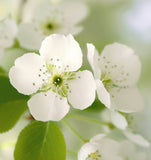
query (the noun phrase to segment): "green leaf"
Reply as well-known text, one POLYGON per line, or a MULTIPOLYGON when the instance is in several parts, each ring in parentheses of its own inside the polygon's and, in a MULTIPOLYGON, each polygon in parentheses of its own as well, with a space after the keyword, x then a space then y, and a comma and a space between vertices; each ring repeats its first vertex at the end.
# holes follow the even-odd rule
POLYGON ((101 103, 100 100, 96 99, 90 107, 84 110, 85 113, 85 111, 94 112, 100 112, 105 108, 104 104, 101 103))
POLYGON ((20 117, 27 109, 27 105, 25 100, 20 100, 16 101, 12 101, 2 104, 0 104, 0 132, 5 132, 12 128, 16 123, 20 117))
POLYGON ((19 93, 18 92, 10 83, 8 78, 6 77, 0 77, 0 104, 2 103, 6 103, 6 102, 18 100, 22 99, 26 99, 29 97, 24 95, 23 95, 19 93))
POLYGON ((27 104, 26 106, 28 96, 22 95, 14 88, 13 87, 10 83, 8 78, 6 77, 0 77, 0 132, 5 132, 12 128, 16 123, 19 119, 22 114, 24 113, 27 108, 27 104))
POLYGON ((16 146, 15 150, 14 155, 15 160, 65 160, 66 158, 66 147, 65 143, 64 138, 59 128, 56 123, 52 122, 43 122, 35 121, 33 122, 23 129, 19 136, 16 146))

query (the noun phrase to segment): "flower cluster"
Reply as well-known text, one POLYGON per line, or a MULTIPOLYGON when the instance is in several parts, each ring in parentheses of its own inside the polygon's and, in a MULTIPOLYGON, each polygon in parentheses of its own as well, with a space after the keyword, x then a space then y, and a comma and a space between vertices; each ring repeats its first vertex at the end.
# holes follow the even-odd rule
MULTIPOLYGON (((29 116, 31 121, 40 121, 39 123, 47 126, 44 136, 43 144, 47 141, 49 131, 49 122, 55 125, 60 124, 56 130, 57 134, 53 133, 56 136, 64 138, 61 134, 65 130, 64 123, 83 143, 81 150, 78 146, 77 156, 78 160, 147 160, 146 152, 141 148, 145 147, 149 147, 150 143, 140 134, 137 128, 138 123, 137 114, 143 111, 144 107, 143 99, 137 85, 141 72, 141 63, 139 58, 130 47, 116 42, 105 46, 101 54, 96 49, 92 43, 87 43, 87 53, 83 52, 79 44, 73 36, 80 33, 83 28, 79 23, 88 15, 88 9, 84 2, 77 1, 45 0, 31 0, 27 1, 22 1, 16 20, 11 15, 0 21, 0 77, 4 77, 8 76, 9 79, 7 88, 11 88, 16 95, 13 95, 10 102, 6 100, 7 103, 0 101, 0 112, 2 107, 2 111, 11 105, 16 107, 18 101, 14 97, 17 95, 20 101, 20 96, 26 97, 22 102, 27 104, 29 111, 26 118, 29 124, 29 116), (94 134, 90 136, 88 131, 84 138, 74 127, 75 120, 72 126, 68 121, 71 118, 78 118, 79 121, 84 120, 99 124, 98 130, 91 130, 94 134), (95 113, 95 104, 99 109, 95 113), (90 68, 86 68, 89 64, 90 68)), ((25 110, 17 112, 17 118, 12 120, 14 125, 25 110)), ((86 130, 87 123, 84 127, 77 126, 81 129, 86 130)), ((13 123, 10 123, 10 127, 7 130, 11 129, 13 123)), ((9 122, 11 121, 11 116, 9 122)))

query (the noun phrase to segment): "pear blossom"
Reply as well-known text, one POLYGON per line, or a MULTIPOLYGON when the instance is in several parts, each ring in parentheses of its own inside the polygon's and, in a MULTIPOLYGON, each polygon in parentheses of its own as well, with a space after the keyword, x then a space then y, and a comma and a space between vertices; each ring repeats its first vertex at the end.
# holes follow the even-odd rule
POLYGON ((129 114, 122 114, 118 112, 105 109, 101 114, 101 116, 104 121, 112 123, 113 125, 122 131, 123 135, 127 138, 132 142, 140 146, 145 147, 149 147, 150 145, 150 143, 140 134, 135 133, 137 129, 137 124, 136 115, 132 114, 133 113, 129 114))
POLYGON ((106 138, 104 134, 99 134, 90 139, 90 141, 84 144, 78 153, 78 160, 122 160, 122 159, 118 154, 120 145, 119 144, 119 143, 114 140, 110 139, 111 138, 106 138))
POLYGON ((100 56, 97 51, 93 45, 91 44, 87 44, 88 50, 88 59, 94 73, 95 79, 96 79, 97 93, 99 100, 107 107, 112 110, 117 111, 126 112, 124 113, 138 112, 142 110, 144 105, 143 104, 142 96, 141 95, 136 85, 137 82, 139 78, 141 69, 141 64, 139 58, 135 55, 133 50, 125 45, 117 43, 112 43, 114 44, 107 45, 104 49, 100 56))
POLYGON ((36 120, 45 121, 53 120, 54 121, 58 121, 62 119, 69 111, 70 106, 69 106, 68 102, 75 108, 80 109, 84 109, 91 105, 95 99, 95 92, 96 86, 95 81, 91 72, 87 70, 75 72, 80 68, 82 64, 82 52, 80 47, 78 43, 74 39, 72 35, 65 36, 58 34, 52 34, 45 39, 42 43, 40 50, 40 55, 33 53, 28 53, 16 59, 15 64, 10 70, 9 75, 10 81, 13 86, 21 93, 27 95, 33 95, 28 102, 28 105, 30 112, 36 120))
POLYGON ((123 159, 124 160, 146 160, 147 156, 145 152, 144 151, 140 151, 136 149, 138 148, 132 143, 127 140, 123 140, 125 141, 121 141, 120 144, 120 149, 119 153, 120 155, 123 159))
POLYGON ((36 7, 35 4, 35 0, 33 1, 29 1, 26 6, 24 12, 23 10, 23 15, 22 22, 19 27, 18 39, 22 47, 25 48, 33 50, 38 50, 40 47, 42 40, 47 36, 54 33, 67 34, 72 34, 74 35, 79 33, 82 29, 82 27, 78 25, 77 24, 85 18, 87 14, 87 8, 84 3, 80 2, 68 1, 61 2, 56 4, 53 2, 43 1, 38 1, 36 7))

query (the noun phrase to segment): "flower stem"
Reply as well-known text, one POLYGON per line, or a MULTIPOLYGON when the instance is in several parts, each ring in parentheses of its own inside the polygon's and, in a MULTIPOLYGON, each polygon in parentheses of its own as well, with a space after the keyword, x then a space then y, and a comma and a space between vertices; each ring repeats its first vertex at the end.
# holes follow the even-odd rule
POLYGON ((71 118, 80 119, 86 121, 87 121, 98 124, 105 125, 109 126, 110 128, 114 128, 113 124, 109 122, 102 121, 95 119, 87 117, 82 115, 76 114, 71 114, 66 117, 71 118))
POLYGON ((68 127, 80 140, 84 143, 88 141, 86 140, 73 128, 66 120, 62 120, 62 123, 68 127))

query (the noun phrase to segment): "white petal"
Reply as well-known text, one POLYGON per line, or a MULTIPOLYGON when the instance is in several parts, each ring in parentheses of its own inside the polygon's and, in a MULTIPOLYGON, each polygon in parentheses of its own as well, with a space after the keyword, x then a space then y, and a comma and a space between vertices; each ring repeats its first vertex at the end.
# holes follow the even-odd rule
POLYGON ((88 55, 87 56, 89 62, 91 66, 94 73, 94 75, 96 79, 100 79, 101 77, 101 69, 98 63, 99 63, 100 59, 100 57, 98 53, 93 44, 87 44, 88 55))
POLYGON ((50 59, 53 59, 53 63, 56 65, 58 65, 58 61, 55 61, 58 59, 62 64, 63 68, 67 66, 66 71, 75 71, 81 67, 82 63, 82 53, 81 49, 79 45, 74 39, 71 35, 66 36, 57 34, 53 34, 48 37, 42 42, 42 45, 40 49, 40 53, 42 57, 43 57, 45 61, 49 62, 50 59))
POLYGON ((32 50, 39 50, 39 49, 41 45, 41 43, 45 36, 32 24, 28 23, 29 24, 22 24, 19 26, 19 30, 17 38, 18 38, 20 45, 24 48, 32 50))
POLYGON ((103 51, 101 55, 100 66, 101 64, 101 71, 106 74, 106 77, 111 77, 111 80, 112 78, 114 84, 121 86, 126 85, 124 86, 129 85, 129 86, 134 84, 137 82, 140 75, 141 68, 141 64, 139 58, 135 55, 133 50, 130 48, 124 45, 116 43, 112 43, 114 44, 108 45, 106 46, 103 51))
POLYGON ((84 109, 91 105, 95 99, 95 91, 96 87, 95 82, 93 76, 91 72, 87 70, 83 71, 80 71, 76 73, 76 78, 69 83, 69 89, 71 92, 69 90, 68 98, 69 101, 74 108, 80 109, 84 109))
POLYGON ((128 124, 126 118, 121 114, 117 112, 113 111, 109 112, 111 113, 111 120, 114 125, 118 128, 123 130, 126 129, 126 128, 128 124))
POLYGON ((83 27, 79 26, 71 26, 67 24, 64 24, 62 27, 57 30, 56 29, 56 33, 68 35, 69 34, 75 35, 79 33, 83 30, 83 27))
POLYGON ((35 0, 37 1, 33 0, 29 0, 31 1, 27 1, 24 5, 22 12, 22 22, 27 23, 31 22, 33 18, 35 15, 35 13, 36 9, 44 3, 46 3, 46 1, 40 0, 35 0))
POLYGON ((32 97, 28 102, 28 105, 30 112, 35 119, 41 121, 50 121, 50 120, 54 121, 58 121, 62 119, 69 111, 69 107, 70 108, 65 97, 61 97, 55 93, 50 90, 50 91, 44 93, 44 92, 39 93, 33 96, 32 97))
POLYGON ((0 46, 1 48, 5 48, 9 47, 13 45, 14 39, 16 37, 17 31, 18 29, 16 24, 15 21, 14 21, 11 19, 7 18, 3 20, 0 22, 0 31, 1 35, 0 40, 0 46))
POLYGON ((133 112, 139 112, 143 110, 144 106, 143 102, 142 97, 137 87, 135 86, 134 86, 130 88, 122 88, 120 89, 115 87, 110 91, 111 97, 111 108, 118 110, 122 112, 130 113, 133 112))
POLYGON ((91 137, 90 143, 96 144, 101 142, 101 140, 107 135, 103 134, 99 134, 97 135, 92 138, 91 137))
POLYGON ((111 113, 110 112, 112 111, 107 108, 105 109, 101 112, 100 116, 102 120, 107 122, 112 123, 111 120, 111 116, 110 115, 111 113))
POLYGON ((43 81, 42 80, 44 77, 43 73, 42 75, 40 69, 44 70, 45 69, 43 66, 44 63, 39 55, 32 53, 27 53, 29 54, 24 54, 24 55, 16 59, 15 64, 16 65, 12 67, 9 72, 9 76, 11 84, 15 87, 18 91, 19 92, 23 94, 29 95, 37 91, 41 86, 43 81), (41 74, 41 77, 39 77, 39 74, 41 74))
POLYGON ((128 139, 137 144, 144 147, 149 147, 150 145, 150 143, 144 138, 140 135, 139 134, 135 134, 129 131, 125 131, 124 134, 128 139))
POLYGON ((84 19, 88 13, 88 11, 87 6, 83 3, 79 1, 71 1, 73 2, 68 1, 66 2, 61 3, 58 7, 61 13, 63 14, 64 20, 67 24, 71 24, 74 25, 78 23, 84 19))
POLYGON ((87 158, 89 154, 96 152, 98 150, 97 146, 91 143, 85 143, 81 148, 79 152, 78 153, 78 160, 86 160, 86 158, 87 158))
POLYGON ((98 143, 99 149, 101 153, 102 157, 102 159, 107 160, 121 160, 121 159, 118 155, 120 145, 119 144, 119 143, 114 140, 107 138, 103 138, 105 139, 102 139, 101 143, 98 143))
POLYGON ((109 93, 104 86, 102 82, 103 81, 97 80, 96 80, 97 94, 99 99, 106 107, 110 108, 111 106, 110 94, 109 93))

